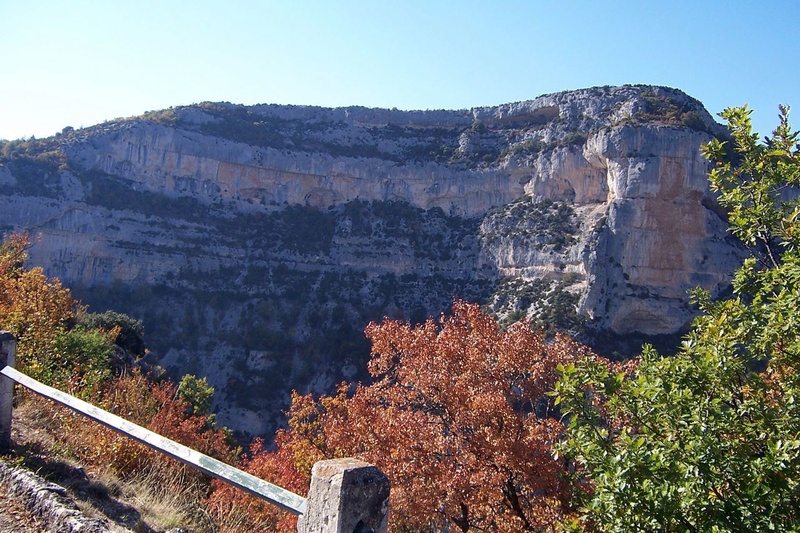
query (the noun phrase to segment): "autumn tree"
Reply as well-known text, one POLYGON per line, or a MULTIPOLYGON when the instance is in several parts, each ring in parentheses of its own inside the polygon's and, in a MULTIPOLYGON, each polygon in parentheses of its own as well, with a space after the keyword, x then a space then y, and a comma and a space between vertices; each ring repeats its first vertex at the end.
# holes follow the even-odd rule
MULTIPOLYGON (((292 532, 297 531, 297 517, 260 498, 244 494, 241 490, 219 480, 213 480, 212 485, 213 490, 204 504, 218 524, 222 533, 234 533, 242 531, 271 531, 292 532)), ((266 451, 264 440, 257 438, 253 441, 247 454, 242 459, 238 467, 261 479, 274 483, 297 494, 307 494, 309 486, 311 466, 306 467, 308 458, 318 456, 319 452, 315 451, 308 454, 298 448, 305 447, 305 443, 290 431, 281 430, 275 435, 274 450, 266 451)))
POLYGON ((763 144, 751 130, 750 112, 745 107, 723 111, 733 139, 730 143, 714 139, 703 150, 716 165, 709 178, 721 206, 728 211, 731 230, 753 253, 735 273, 732 298, 715 303, 702 290, 694 293, 702 312, 676 357, 664 357, 647 347, 636 370, 626 375, 589 360, 562 367, 563 376, 557 387, 559 403, 569 419, 567 437, 560 451, 577 462, 589 488, 580 498, 585 515, 572 526, 597 531, 797 531, 800 527, 800 371, 800 202, 800 150, 797 133, 790 130, 787 109, 781 108, 780 125, 763 144))
POLYGON ((0 246, 0 328, 12 332, 18 339, 18 366, 35 378, 52 383, 55 375, 63 375, 64 367, 58 344, 59 337, 63 335, 70 320, 74 319, 77 303, 72 298, 69 289, 63 287, 58 279, 48 278, 40 267, 28 268, 24 266, 31 240, 25 235, 12 233, 0 246))
POLYGON ((520 323, 505 330, 477 305, 456 301, 451 314, 416 325, 390 319, 367 327, 366 334, 373 346, 369 370, 374 382, 352 388, 343 384, 335 395, 315 399, 308 395, 294 395, 290 416, 290 429, 281 434, 277 454, 288 451, 296 471, 307 477, 315 460, 331 457, 357 456, 381 468, 391 481, 392 528, 396 531, 423 531, 438 530, 541 531, 569 512, 565 464, 553 458, 552 447, 562 434, 562 425, 554 418, 547 394, 557 379, 556 366, 590 354, 586 348, 559 335, 552 340, 520 323))
POLYGON ((38 348, 48 348, 56 333, 74 316, 76 303, 71 297, 69 289, 64 288, 58 280, 48 278, 40 267, 25 268, 24 264, 27 259, 30 240, 26 234, 11 234, 0 246, 0 325, 18 338, 18 350, 23 354, 38 348))
POLYGON ((552 458, 552 446, 563 430, 552 414, 546 394, 555 384, 557 365, 586 350, 561 336, 549 344, 542 333, 521 325, 503 331, 495 320, 475 305, 456 301, 452 315, 430 320, 416 327, 395 320, 369 326, 366 332, 373 345, 369 370, 375 382, 367 387, 360 387, 349 402, 347 414, 327 429, 332 442, 357 453, 381 467, 393 483, 393 507, 395 516, 416 527, 455 525, 463 531, 481 529, 513 531, 538 529, 553 522, 566 507, 568 490, 562 478, 563 465, 552 458))

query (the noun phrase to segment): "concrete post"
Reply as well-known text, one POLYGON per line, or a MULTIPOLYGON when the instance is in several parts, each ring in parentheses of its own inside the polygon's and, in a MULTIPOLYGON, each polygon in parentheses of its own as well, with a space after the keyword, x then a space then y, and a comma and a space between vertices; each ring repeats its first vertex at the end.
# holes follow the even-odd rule
MULTIPOLYGON (((10 450, 11 446, 11 431, 13 398, 14 382, 10 379, 0 375, 0 450, 5 451, 10 450)), ((0 369, 6 366, 14 367, 15 363, 17 342, 15 336, 6 331, 0 331, 0 369)))
POLYGON ((389 502, 389 483, 387 477, 376 467, 353 458, 318 461, 312 469, 312 478, 307 501, 307 511, 298 519, 298 533, 386 533, 388 528, 389 502))

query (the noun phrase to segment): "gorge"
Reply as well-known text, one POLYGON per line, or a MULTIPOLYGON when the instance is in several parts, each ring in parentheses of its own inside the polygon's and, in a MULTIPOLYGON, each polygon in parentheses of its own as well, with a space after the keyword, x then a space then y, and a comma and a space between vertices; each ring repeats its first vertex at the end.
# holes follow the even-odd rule
POLYGON ((708 164, 699 151, 703 142, 727 135, 697 100, 673 88, 631 85, 562 92, 511 104, 454 111, 403 111, 382 109, 204 103, 177 107, 81 129, 68 128, 49 139, 5 142, 0 148, 0 232, 25 231, 39 238, 30 251, 31 263, 60 278, 92 310, 116 309, 144 321, 151 353, 147 358, 175 375, 190 373, 206 377, 216 390, 214 408, 221 424, 251 435, 271 434, 288 404, 289 390, 328 392, 338 381, 364 379, 369 348, 362 332, 366 323, 388 317, 417 322, 447 311, 454 297, 484 304, 507 323, 527 317, 539 325, 569 331, 608 354, 626 354, 624 339, 676 335, 695 316, 686 292, 699 285, 717 295, 726 290, 742 255, 708 189, 708 164))

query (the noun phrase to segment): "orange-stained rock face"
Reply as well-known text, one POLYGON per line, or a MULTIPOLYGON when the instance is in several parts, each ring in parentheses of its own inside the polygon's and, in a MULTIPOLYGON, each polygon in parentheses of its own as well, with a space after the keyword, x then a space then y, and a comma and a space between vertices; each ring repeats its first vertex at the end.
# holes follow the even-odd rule
POLYGON ((680 282, 685 283, 697 249, 707 237, 705 219, 707 211, 701 204, 701 194, 695 191, 685 190, 686 166, 682 160, 675 158, 665 158, 660 161, 658 176, 661 187, 654 197, 642 199, 634 221, 630 239, 624 245, 621 260, 623 270, 630 275, 630 283, 658 287, 670 287, 680 282))
POLYGON ((625 126, 600 130, 589 135, 583 147, 566 147, 541 155, 533 166, 535 176, 525 185, 528 194, 574 203, 584 219, 581 240, 558 258, 542 256, 510 239, 505 248, 495 251, 501 271, 507 274, 546 277, 570 272, 586 283, 576 285, 575 290, 582 291, 582 311, 619 334, 634 331, 650 334, 670 333, 681 329, 692 318, 692 311, 686 304, 688 291, 698 286, 714 292, 725 286, 741 258, 740 252, 725 239, 725 224, 707 205, 711 202, 707 185, 708 163, 701 157, 700 146, 710 138, 706 133, 663 125, 625 126), (553 263, 560 264, 560 272, 552 267, 553 263))

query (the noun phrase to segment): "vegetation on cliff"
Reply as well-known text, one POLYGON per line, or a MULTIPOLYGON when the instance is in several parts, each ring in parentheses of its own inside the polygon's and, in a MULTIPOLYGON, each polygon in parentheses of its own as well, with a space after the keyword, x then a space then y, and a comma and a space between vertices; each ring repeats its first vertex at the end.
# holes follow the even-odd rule
MULTIPOLYGON (((531 101, 459 111, 422 111, 205 103, 169 109, 80 129, 67 128, 52 138, 0 142, 0 231, 27 229, 43 233, 42 246, 31 251, 37 262, 69 283, 74 294, 97 310, 116 309, 144 321, 154 356, 178 379, 185 371, 206 375, 219 390, 214 402, 227 425, 267 436, 281 420, 291 387, 319 392, 365 368, 370 346, 360 333, 369 322, 386 316, 418 322, 447 310, 454 296, 485 304, 506 323, 529 317, 551 329, 581 333, 597 349, 616 350, 593 342, 599 331, 618 326, 613 316, 634 310, 625 326, 664 324, 663 329, 682 327, 690 317, 683 290, 684 274, 672 276, 667 286, 629 287, 621 270, 630 268, 617 252, 626 230, 602 227, 617 219, 608 217, 586 224, 588 210, 572 200, 606 203, 604 167, 639 172, 655 188, 662 147, 679 135, 689 134, 677 148, 693 155, 683 161, 688 172, 702 178, 701 166, 692 160, 702 136, 690 134, 682 122, 684 113, 697 112, 709 127, 715 125, 700 103, 677 90, 660 87, 628 86, 595 88, 543 96, 531 101), (659 131, 657 144, 625 149, 624 161, 611 165, 596 138, 633 115, 640 117, 623 142, 627 147, 641 133, 659 131), (610 300, 625 294, 625 306, 609 306, 610 300), (269 422, 254 428, 249 421, 257 415, 269 422)), ((676 272, 698 272, 696 278, 723 285, 732 267, 705 262, 674 265, 676 272)), ((717 226, 714 235, 700 236, 692 245, 717 258, 717 226)), ((693 212, 706 210, 692 198, 688 206, 693 212)))

